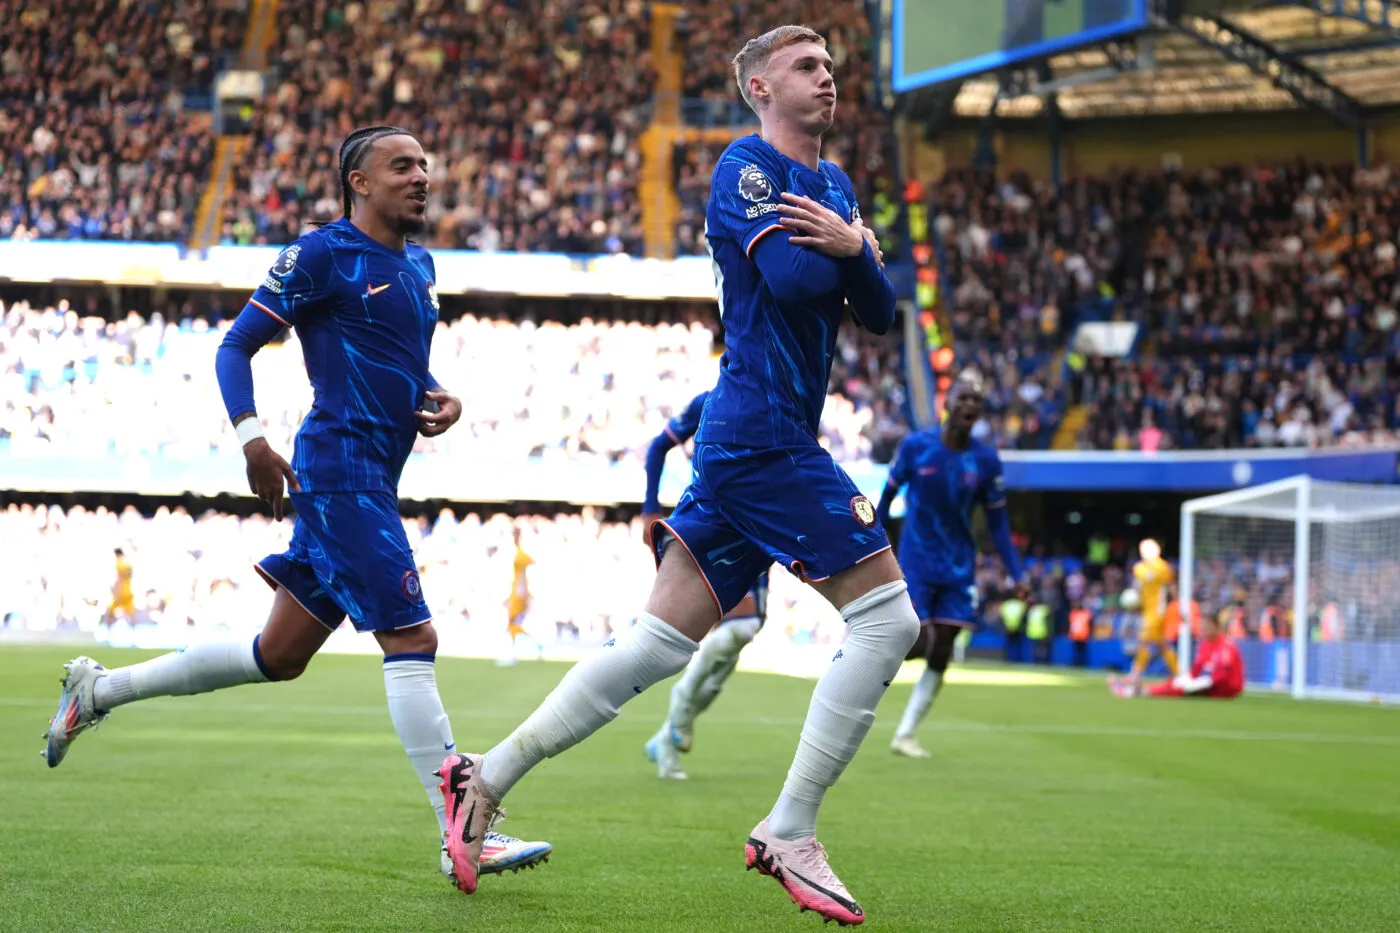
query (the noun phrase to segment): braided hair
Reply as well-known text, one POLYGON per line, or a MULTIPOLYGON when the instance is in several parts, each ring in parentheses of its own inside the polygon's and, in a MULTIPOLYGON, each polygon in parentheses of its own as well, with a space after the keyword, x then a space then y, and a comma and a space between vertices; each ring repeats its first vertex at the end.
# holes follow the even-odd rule
POLYGON ((338 157, 339 177, 342 193, 343 216, 348 220, 352 215, 354 193, 349 182, 349 174, 360 167, 376 140, 385 136, 398 135, 412 135, 407 129, 391 125, 374 125, 354 129, 341 144, 338 157))

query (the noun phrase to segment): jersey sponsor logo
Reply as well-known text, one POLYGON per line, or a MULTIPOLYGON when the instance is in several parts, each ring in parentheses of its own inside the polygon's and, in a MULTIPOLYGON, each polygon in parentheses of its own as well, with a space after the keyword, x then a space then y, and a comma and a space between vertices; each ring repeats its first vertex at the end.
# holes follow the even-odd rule
POLYGON ((435 283, 429 282, 427 286, 427 291, 430 302, 435 311, 440 310, 440 307, 438 295, 435 285, 435 283))
POLYGON ((861 220, 861 214, 858 205, 853 203, 851 206, 850 217, 850 222, 853 223, 861 220))
POLYGON ((262 283, 263 287, 272 292, 279 294, 283 291, 283 283, 272 275, 270 273, 262 283))
POLYGON ((294 245, 289 246, 280 253, 270 271, 272 276, 285 277, 294 270, 302 246, 294 245))
POLYGON ((745 215, 747 219, 751 220, 766 214, 778 211, 780 206, 779 204, 771 201, 752 205, 745 210, 745 215))
POLYGON ((1005 480, 1003 475, 997 475, 993 482, 993 487, 995 491, 1000 493, 1005 491, 1005 480))
POLYGON ((965 470, 962 475, 962 480, 965 487, 971 489, 977 486, 980 478, 978 472, 971 470, 965 470))
POLYGON ((929 466, 927 467, 920 467, 917 472, 921 476, 927 476, 936 475, 938 472, 938 466, 929 466))
POLYGON ((741 169, 738 182, 739 193, 747 200, 753 202, 760 202, 772 198, 774 188, 770 181, 757 166, 750 164, 741 169))
POLYGON ((422 592, 420 579, 416 570, 405 571, 401 579, 401 589, 405 597, 412 601, 417 602, 422 601, 422 592))
POLYGON ((851 499, 851 511, 855 519, 863 526, 867 528, 873 528, 876 523, 876 513, 875 509, 866 496, 861 495, 851 499))
POLYGON ((367 283, 367 289, 366 296, 373 296, 378 294, 391 287, 392 283, 388 283, 377 286, 367 283))

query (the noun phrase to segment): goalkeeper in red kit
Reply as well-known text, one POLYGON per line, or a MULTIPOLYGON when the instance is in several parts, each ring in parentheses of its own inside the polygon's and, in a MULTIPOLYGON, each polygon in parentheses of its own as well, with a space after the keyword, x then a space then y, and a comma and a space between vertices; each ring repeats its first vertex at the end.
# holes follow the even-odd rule
POLYGON ((1189 675, 1183 674, 1164 682, 1148 687, 1126 678, 1115 679, 1110 685, 1117 696, 1200 697, 1230 699, 1239 696, 1244 686, 1244 665, 1237 646, 1225 636, 1213 616, 1204 620, 1198 656, 1189 675))

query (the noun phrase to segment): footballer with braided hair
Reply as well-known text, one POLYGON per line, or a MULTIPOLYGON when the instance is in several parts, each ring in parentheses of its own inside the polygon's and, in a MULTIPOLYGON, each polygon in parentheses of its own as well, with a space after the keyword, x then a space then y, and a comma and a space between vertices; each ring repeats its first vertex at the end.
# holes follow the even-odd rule
MULTIPOLYGON (((108 671, 85 656, 70 662, 45 753, 51 767, 60 764, 75 738, 122 705, 157 696, 197 694, 242 684, 296 679, 347 615, 358 631, 373 633, 384 653, 383 671, 392 721, 445 832, 447 823, 432 771, 455 742, 435 682, 436 633, 398 509, 398 480, 418 434, 433 437, 453 427, 462 406, 428 371, 430 343, 439 317, 433 258, 407 238, 425 228, 429 183, 425 153, 413 135, 398 126, 367 126, 351 132, 340 147, 338 165, 345 216, 303 235, 282 251, 222 342, 214 363, 223 400, 244 454, 251 491, 281 520, 286 485, 297 519, 287 551, 260 560, 255 569, 274 592, 270 615, 259 635, 204 642, 139 664, 108 671), (296 329, 314 393, 314 404, 297 433, 290 464, 268 444, 255 409, 251 358, 286 328, 296 329)), ((547 858, 551 847, 489 833, 485 843, 490 872, 531 866, 547 858)), ((445 842, 440 842, 440 866, 451 876, 445 842)))

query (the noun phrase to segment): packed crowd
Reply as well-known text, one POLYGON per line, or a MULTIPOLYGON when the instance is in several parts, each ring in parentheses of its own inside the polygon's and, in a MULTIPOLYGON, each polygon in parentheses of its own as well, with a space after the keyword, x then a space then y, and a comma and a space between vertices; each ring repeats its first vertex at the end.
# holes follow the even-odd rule
POLYGON ((1173 448, 1366 447, 1400 444, 1400 372, 1391 359, 1376 356, 1351 360, 1331 354, 1317 354, 1306 360, 1261 351, 1257 354, 1140 362, 1131 368, 1101 360, 1090 362, 1074 387, 1075 394, 1095 404, 1094 414, 1081 439, 1083 445, 1106 449, 1138 449, 1149 452, 1173 448))
MULTIPOLYGON (((252 564, 286 547, 293 523, 210 512, 197 515, 164 507, 147 516, 133 509, 11 505, 0 511, 0 537, 14 546, 0 568, 0 628, 28 632, 78 631, 148 644, 176 645, 217 630, 256 631, 265 619, 271 597, 252 564), (118 583, 116 549, 130 566, 134 617, 112 607, 118 583)), ((526 629, 548 648, 596 644, 633 621, 651 586, 654 563, 641 538, 641 521, 610 522, 594 510, 552 515, 457 514, 445 509, 436 515, 407 516, 403 520, 440 633, 453 650, 506 652, 506 605, 513 583, 514 531, 533 562, 526 573, 532 600, 526 629)), ((1292 565, 1286 552, 1201 559, 1196 566, 1194 594, 1202 611, 1217 617, 1230 637, 1250 641, 1287 640, 1292 624, 1292 565)), ((1125 607, 1124 592, 1134 587, 1124 542, 1118 541, 1109 560, 1031 556, 1029 603, 1048 606, 1052 635, 1067 635, 1071 610, 1089 609, 1093 639, 1135 641, 1140 613, 1125 607)), ((1399 624, 1383 583, 1397 572, 1393 560, 1315 566, 1319 586, 1309 607, 1310 638, 1317 641, 1393 640, 1399 624)), ((831 644, 845 637, 840 617, 789 573, 772 574, 769 636, 796 644, 831 644)), ((998 560, 984 553, 978 561, 979 612, 988 631, 1000 631, 1000 603, 1009 596, 998 560)))
POLYGON ((268 56, 277 76, 253 122, 254 147, 235 177, 236 195, 225 204, 221 235, 226 243, 287 242, 299 235, 306 222, 338 218, 340 193, 332 155, 342 136, 357 124, 386 123, 412 128, 428 153, 434 196, 430 202, 428 246, 531 252, 641 253, 642 239, 637 184, 642 172, 638 135, 646 124, 654 85, 647 4, 639 0, 366 0, 346 5, 320 0, 312 5, 286 4, 279 9, 275 44, 268 56))
MULTIPOLYGON (((341 197, 332 153, 353 125, 382 121, 412 128, 429 154, 434 189, 427 242, 439 248, 641 254, 643 241, 638 183, 643 173, 639 136, 648 123, 655 84, 649 11, 644 0, 365 0, 347 5, 319 2, 279 7, 270 50, 267 93, 251 118, 252 148, 234 164, 233 189, 215 222, 222 243, 287 243, 312 223, 338 217, 341 197)), ((24 39, 3 49, 0 185, 9 206, 0 216, 0 237, 186 240, 208 175, 214 144, 210 115, 185 108, 187 94, 207 105, 216 68, 242 49, 248 24, 247 0, 181 0, 175 3, 64 1, 33 8, 0 4, 24 39)), ((850 173, 870 219, 890 202, 890 126, 875 102, 869 23, 862 2, 844 0, 832 6, 789 0, 756 16, 755 4, 710 0, 688 6, 678 21, 686 117, 724 128, 746 121, 727 62, 757 20, 820 24, 841 79, 842 106, 824 154, 850 173)), ((702 252, 702 206, 716 148, 680 148, 675 162, 683 209, 676 235, 681 254, 702 252)))
MULTIPOLYGON (((573 325, 467 316, 440 325, 433 344, 431 371, 463 401, 464 417, 450 432, 432 440, 419 438, 419 452, 440 452, 472 462, 501 463, 531 457, 641 461, 649 442, 694 395, 713 386, 718 374, 715 337, 708 320, 652 324, 584 319, 573 325)), ((212 363, 224 330, 201 318, 177 321, 131 314, 116 323, 81 314, 66 305, 41 310, 19 303, 0 309, 0 440, 12 454, 55 453, 76 458, 139 453, 189 457, 236 451, 237 443, 224 415, 212 363)), ((848 328, 840 336, 831 389, 822 424, 823 441, 843 462, 889 456, 904 430, 898 343, 848 328)), ((285 451, 313 399, 294 333, 284 343, 268 345, 253 360, 259 410, 273 446, 285 451)))
MULTIPOLYGON (((760 4, 730 0, 707 0, 686 5, 686 15, 678 23, 678 37, 684 49, 683 93, 687 101, 687 118, 723 128, 755 119, 741 101, 729 63, 756 22, 812 24, 824 34, 833 63, 839 94, 835 125, 824 140, 823 157, 841 167, 851 178, 867 221, 887 245, 894 234, 893 198, 892 125, 875 98, 874 63, 871 58, 870 22, 863 3, 853 0, 822 4, 807 0, 788 0, 760 4)), ((679 255, 702 254, 707 250, 703 235, 705 210, 715 161, 727 143, 677 143, 673 153, 673 180, 680 203, 675 248, 679 255)))
MULTIPOLYGON (((163 508, 146 517, 131 507, 118 514, 103 508, 12 505, 0 512, 0 538, 13 545, 13 558, 0 563, 0 629, 40 633, 58 631, 93 633, 100 638, 151 645, 180 645, 219 630, 253 633, 263 625, 272 600, 268 587, 252 568, 256 561, 285 549, 294 523, 163 508), (116 549, 130 565, 135 617, 121 618, 125 610, 111 611, 117 580, 116 549)), ((655 575, 653 558, 642 540, 640 518, 627 523, 605 521, 596 513, 521 516, 456 514, 445 510, 437 515, 403 519, 440 638, 452 650, 506 652, 506 605, 513 584, 514 530, 534 563, 526 571, 531 600, 525 628, 550 648, 563 644, 596 645, 614 631, 632 624, 645 601, 655 575)), ((774 573, 770 636, 802 643, 832 644, 845 636, 840 616, 788 573, 774 573)))
POLYGON ((247 5, 237 0, 181 0, 171 3, 62 0, 37 4, 0 0, 0 20, 7 24, 0 45, 0 238, 180 240, 189 235, 214 150, 210 114, 185 109, 186 90, 208 95, 218 55, 241 44, 247 5))
MULTIPOLYGON (((1174 641, 1179 624, 1193 616, 1215 618, 1228 636, 1242 642, 1286 641, 1292 636, 1294 585, 1291 527, 1278 522, 1249 525, 1249 520, 1222 516, 1211 520, 1232 523, 1232 530, 1216 532, 1232 543, 1199 556, 1194 565, 1192 588, 1194 607, 1183 614, 1179 605, 1180 577, 1165 589, 1167 636, 1174 641)), ((1132 540, 1096 535, 1084 556, 1028 554, 1026 564, 1030 581, 1027 603, 1047 605, 1052 636, 1069 635, 1071 611, 1088 609, 1091 639, 1136 643, 1142 619, 1140 604, 1124 598, 1134 588, 1132 540)), ((1317 555, 1311 564, 1306 633, 1311 641, 1392 642, 1400 635, 1400 616, 1396 613, 1389 586, 1400 566, 1386 545, 1369 558, 1352 546, 1317 555)), ((978 556, 976 576, 981 621, 990 631, 1002 630, 1001 602, 1011 596, 998 558, 985 553, 978 556)))
POLYGON ((1090 406, 1092 416, 1077 440, 1081 447, 1142 449, 1395 443, 1400 417, 1396 404, 1400 373, 1393 361, 1400 346, 1400 277, 1396 273, 1400 180, 1384 167, 1369 171, 1295 163, 1251 170, 1209 170, 1190 175, 1125 173, 1070 181, 1056 189, 1017 175, 998 181, 972 170, 951 172, 932 192, 934 221, 951 290, 947 309, 962 356, 982 358, 982 371, 1006 397, 1032 395, 997 415, 1006 447, 1032 415, 1041 425, 1074 402, 1090 406), (1059 353, 1078 322, 1107 319, 1139 326, 1138 358, 1088 359, 1059 353))

